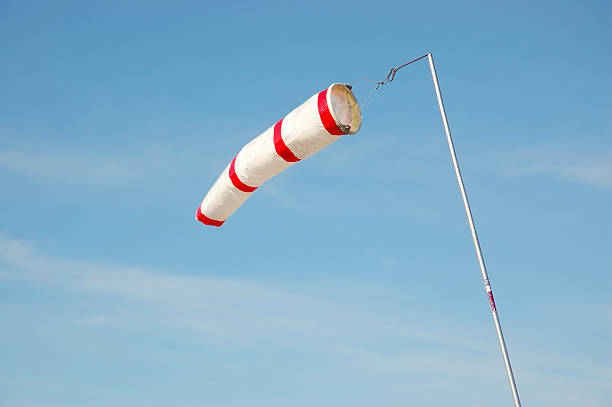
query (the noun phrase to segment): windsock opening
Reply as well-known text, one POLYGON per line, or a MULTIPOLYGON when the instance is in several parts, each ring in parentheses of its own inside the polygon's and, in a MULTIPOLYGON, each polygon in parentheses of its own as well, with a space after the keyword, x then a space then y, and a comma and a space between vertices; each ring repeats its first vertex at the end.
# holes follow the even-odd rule
POLYGON ((328 103, 332 116, 336 122, 339 129, 345 134, 354 134, 358 132, 361 126, 362 118, 359 105, 355 97, 350 88, 343 84, 334 84, 330 86, 328 93, 327 91, 328 103))

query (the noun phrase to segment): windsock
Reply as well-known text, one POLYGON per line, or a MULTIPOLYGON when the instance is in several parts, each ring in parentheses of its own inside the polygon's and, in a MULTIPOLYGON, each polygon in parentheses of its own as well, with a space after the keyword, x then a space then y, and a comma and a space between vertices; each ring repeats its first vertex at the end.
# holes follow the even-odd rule
POLYGON ((357 133, 361 126, 361 112, 357 101, 349 86, 341 84, 333 84, 326 89, 314 95, 274 125, 245 145, 224 170, 209 191, 196 211, 196 219, 205 224, 219 227, 267 180, 277 175, 299 161, 308 157, 338 140, 343 135, 357 133))

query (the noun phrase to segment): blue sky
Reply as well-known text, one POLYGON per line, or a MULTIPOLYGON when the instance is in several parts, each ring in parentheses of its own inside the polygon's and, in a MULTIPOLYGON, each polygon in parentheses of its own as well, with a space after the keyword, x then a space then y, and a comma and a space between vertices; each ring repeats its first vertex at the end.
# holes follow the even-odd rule
POLYGON ((364 107, 363 128, 262 186, 221 229, 205 227, 194 220, 194 210, 225 165, 242 146, 317 91, 334 82, 354 82, 358 100, 364 100, 372 85, 357 78, 383 79, 390 68, 430 51, 434 54, 447 109, 524 406, 606 406, 612 398, 611 322, 612 220, 612 31, 610 2, 329 2, 275 3, 3 1, 0 10, 0 288, 0 406, 375 406, 511 406, 512 402, 425 60, 400 71, 393 83, 380 89, 364 107))

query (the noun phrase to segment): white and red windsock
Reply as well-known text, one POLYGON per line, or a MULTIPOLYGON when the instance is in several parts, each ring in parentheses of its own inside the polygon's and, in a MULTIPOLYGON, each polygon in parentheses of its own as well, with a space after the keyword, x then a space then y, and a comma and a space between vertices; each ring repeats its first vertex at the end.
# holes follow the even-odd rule
POLYGON ((246 145, 241 150, 225 169, 204 198, 196 213, 196 219, 207 225, 220 226, 249 198, 251 194, 267 180, 277 175, 297 162, 306 158, 336 141, 343 135, 356 133, 361 128, 361 111, 350 87, 342 84, 333 84, 326 89, 312 96, 304 103, 246 145))

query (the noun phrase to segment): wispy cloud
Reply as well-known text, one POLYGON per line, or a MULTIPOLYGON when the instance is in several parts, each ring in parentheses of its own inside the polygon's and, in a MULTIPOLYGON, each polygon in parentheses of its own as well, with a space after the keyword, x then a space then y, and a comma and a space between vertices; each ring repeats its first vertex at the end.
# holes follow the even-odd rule
POLYGON ((60 152, 54 153, 44 152, 2 151, 0 155, 0 167, 10 171, 30 176, 49 178, 64 181, 70 181, 104 183, 117 180, 126 181, 131 181, 142 177, 146 169, 140 162, 135 162, 140 160, 126 155, 116 154, 104 157, 100 155, 78 152, 60 152))
POLYGON ((594 151, 589 152, 582 149, 565 149, 537 147, 530 148, 500 155, 501 170, 506 174, 516 176, 539 175, 549 175, 561 181, 583 184, 606 189, 612 189, 612 150, 594 151))
MULTIPOLYGON (((322 291, 303 283, 298 287, 287 284, 212 277, 106 264, 93 261, 56 258, 48 255, 29 242, 14 239, 0 233, 0 277, 6 283, 38 284, 65 292, 86 293, 88 298, 109 298, 122 309, 120 313, 103 307, 78 313, 73 322, 77 326, 103 326, 107 329, 115 329, 122 324, 143 324, 156 327, 159 333, 174 332, 188 343, 195 343, 243 347, 272 342, 277 347, 284 343, 325 353, 355 369, 375 375, 412 375, 431 378, 418 383, 435 389, 457 384, 457 377, 483 382, 500 369, 495 349, 474 337, 474 328, 464 321, 452 321, 442 315, 422 316, 413 320, 434 319, 454 332, 452 336, 430 324, 406 324, 407 313, 398 314, 391 309, 368 309, 349 300, 344 304, 335 299, 313 293, 322 291), (391 343, 403 343, 401 347, 386 345, 391 343)), ((513 348, 513 353, 525 361, 519 370, 523 388, 543 405, 569 405, 586 402, 602 406, 602 394, 612 391, 612 374, 609 367, 553 353, 545 349, 530 350, 513 348), (567 397, 559 397, 559 387, 567 397)), ((358 285, 365 296, 396 296, 390 288, 358 285)), ((415 316, 427 311, 416 309, 415 316)), ((352 290, 348 284, 343 287, 344 291, 352 290)))
POLYGON ((15 148, 3 148, 0 152, 0 169, 14 174, 64 183, 113 184, 126 184, 148 180, 158 180, 196 174, 207 174, 212 176, 224 166, 224 154, 217 154, 213 159, 207 158, 210 144, 192 145, 182 145, 167 143, 153 143, 147 145, 119 150, 100 151, 90 147, 73 147, 38 150, 29 147, 15 148))
POLYGON ((111 316, 105 315, 92 315, 75 321, 76 324, 85 325, 106 325, 112 323, 113 319, 111 316))
MULTIPOLYGON (((323 296, 312 296, 307 285, 294 286, 242 280, 171 273, 155 270, 103 264, 96 262, 55 258, 45 255, 30 243, 9 238, 0 233, 0 270, 2 279, 25 281, 53 286, 62 290, 84 292, 100 295, 109 295, 164 310, 155 323, 170 324, 196 330, 217 339, 241 341, 246 335, 304 335, 321 344, 334 345, 349 333, 355 337, 368 338, 375 332, 384 332, 424 343, 450 344, 473 351, 483 349, 482 343, 467 336, 450 338, 428 327, 406 328, 396 323, 395 317, 381 318, 364 309, 355 309, 353 304, 341 304, 323 296)), ((76 322, 83 323, 111 323, 113 318, 103 313, 84 315, 76 322)), ((369 284, 359 285, 360 295, 386 295, 386 288, 369 284)))

